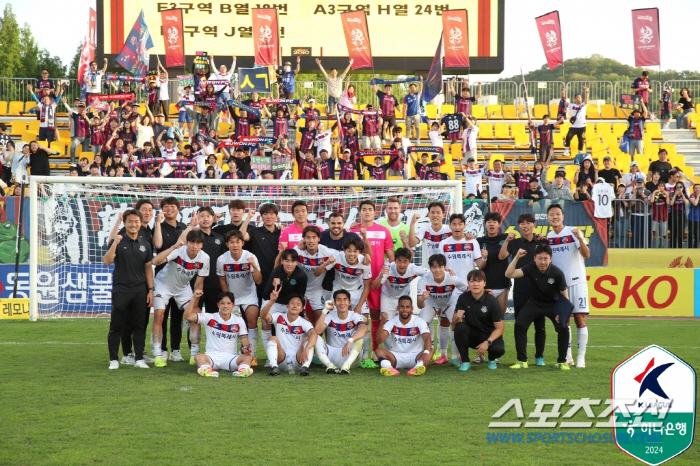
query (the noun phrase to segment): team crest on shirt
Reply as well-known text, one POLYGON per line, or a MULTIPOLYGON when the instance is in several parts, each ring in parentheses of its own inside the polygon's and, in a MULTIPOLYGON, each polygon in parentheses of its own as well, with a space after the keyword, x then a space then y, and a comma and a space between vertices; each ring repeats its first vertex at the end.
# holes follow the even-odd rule
POLYGON ((481 312, 484 313, 488 312, 487 311, 487 306, 482 306, 481 308, 481 312))
POLYGON ((414 336, 418 334, 418 329, 417 327, 413 327, 409 330, 409 334, 413 336, 414 336))
POLYGON ((555 280, 553 278, 549 278, 547 281, 547 283, 551 285, 552 284, 554 284, 555 280))
POLYGON ((290 282, 291 285, 296 285, 296 283, 297 283, 295 279, 291 279, 290 282))
POLYGON ((145 246, 141 245, 139 248, 139 249, 141 252, 145 252, 146 250, 145 246))
POLYGON ((221 243, 219 239, 215 239, 215 244, 220 245, 221 243))

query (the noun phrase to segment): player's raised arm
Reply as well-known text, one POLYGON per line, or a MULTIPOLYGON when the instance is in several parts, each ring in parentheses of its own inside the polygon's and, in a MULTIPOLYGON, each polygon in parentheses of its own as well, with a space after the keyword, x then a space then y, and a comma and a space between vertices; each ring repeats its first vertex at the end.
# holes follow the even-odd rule
POLYGON ((519 249, 518 252, 509 265, 504 275, 508 278, 521 278, 525 276, 521 269, 516 269, 517 264, 518 260, 526 255, 527 251, 523 249, 519 249))
POLYGON ((183 317, 186 320, 192 322, 197 322, 197 310, 199 309, 198 305, 200 297, 203 295, 203 291, 200 289, 195 290, 192 298, 188 304, 184 312, 183 317))

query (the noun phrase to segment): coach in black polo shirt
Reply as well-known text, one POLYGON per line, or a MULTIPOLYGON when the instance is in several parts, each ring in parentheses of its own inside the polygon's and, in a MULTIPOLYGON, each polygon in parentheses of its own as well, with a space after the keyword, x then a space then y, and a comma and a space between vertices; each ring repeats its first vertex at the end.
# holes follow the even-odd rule
POLYGON ((482 258, 485 262, 483 269, 485 275, 485 279, 502 309, 502 315, 505 316, 509 294, 511 286, 511 281, 505 277, 505 271, 508 265, 508 261, 504 259, 500 259, 500 251, 508 235, 501 233, 501 228, 502 218, 499 212, 488 212, 485 217, 485 222, 486 236, 476 238, 482 250, 482 258))
MULTIPOLYGON (((243 247, 257 257, 263 279, 260 285, 256 287, 259 301, 261 301, 265 287, 275 267, 275 260, 278 254, 278 245, 281 232, 277 225, 279 208, 274 204, 270 203, 264 203, 259 208, 259 213, 263 221, 263 225, 259 227, 248 227, 251 215, 252 214, 248 214, 240 230, 244 236, 245 246, 243 247)), ((263 330, 265 327, 265 322, 263 322, 263 330)))
MULTIPOLYGON (((213 231, 212 229, 215 219, 215 213, 211 207, 206 206, 198 209, 197 214, 197 219, 200 231, 204 234, 204 244, 202 250, 210 257, 210 271, 215 271, 218 258, 227 250, 224 237, 220 234, 213 231)), ((218 295, 222 292, 219 279, 216 273, 210 273, 204 280, 203 290, 204 294, 199 301, 201 306, 202 302, 207 313, 218 313, 218 308, 217 301, 218 295)))
POLYGON ((470 367, 469 348, 474 348, 481 358, 488 352, 488 369, 497 369, 497 358, 501 357, 505 352, 504 342, 502 336, 504 330, 503 313, 500 303, 491 295, 485 292, 486 276, 482 270, 475 269, 469 272, 467 276, 469 290, 460 295, 455 306, 455 313, 453 318, 454 338, 462 360, 459 371, 467 371, 470 367))
MULTIPOLYGON (((536 246, 547 244, 547 239, 533 233, 536 222, 534 215, 528 213, 518 216, 518 225, 521 234, 521 238, 516 238, 514 233, 510 233, 504 242, 498 257, 505 260, 510 256, 512 261, 520 249, 526 250, 526 255, 518 259, 518 269, 534 263, 535 252, 536 246)), ((514 313, 516 320, 520 311, 530 297, 531 291, 529 280, 525 278, 514 279, 513 293, 514 313)), ((541 366, 545 365, 543 354, 546 341, 545 319, 542 315, 534 320, 535 334, 535 351, 536 365, 541 366)))
POLYGON ((558 334, 558 354, 557 365, 563 370, 569 370, 566 360, 569 338, 567 322, 560 323, 554 309, 560 294, 568 298, 565 275, 560 269, 551 263, 552 250, 549 245, 538 245, 535 250, 535 262, 525 266, 521 269, 517 269, 518 260, 527 254, 526 250, 520 249, 506 271, 506 276, 510 278, 527 278, 531 291, 531 296, 520 311, 515 324, 515 339, 518 362, 510 368, 523 369, 528 367, 527 360, 527 331, 531 323, 538 317, 547 317, 552 321, 558 334))
POLYGON ((291 295, 305 296, 307 285, 307 276, 305 271, 298 266, 299 257, 297 251, 293 249, 286 249, 281 254, 281 265, 272 271, 263 292, 263 302, 268 301, 273 288, 281 284, 281 289, 271 312, 285 312, 280 309, 286 309, 291 295))
POLYGON ((145 344, 145 317, 153 300, 153 272, 151 263, 153 256, 151 244, 139 236, 142 217, 138 210, 126 210, 123 215, 127 235, 119 235, 110 243, 109 248, 103 259, 103 263, 108 266, 114 262, 111 318, 108 339, 110 362, 109 369, 119 369, 118 352, 123 327, 126 327, 131 333, 135 351, 135 367, 149 368, 143 360, 145 344))
MULTIPOLYGON (((238 199, 233 199, 228 204, 229 213, 231 218, 231 223, 227 224, 217 225, 212 229, 226 238, 226 234, 231 231, 240 231, 244 221, 244 216, 246 213, 245 201, 238 199)), ((221 213, 217 217, 217 221, 220 219, 221 213)))

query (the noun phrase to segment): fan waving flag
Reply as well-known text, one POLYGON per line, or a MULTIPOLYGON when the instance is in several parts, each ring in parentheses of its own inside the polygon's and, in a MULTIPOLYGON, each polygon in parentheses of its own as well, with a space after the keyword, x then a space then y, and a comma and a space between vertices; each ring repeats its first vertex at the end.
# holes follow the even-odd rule
POLYGON ((167 67, 174 67, 185 66, 185 58, 183 34, 183 30, 182 9, 174 9, 172 10, 165 10, 161 11, 163 35, 165 46, 165 59, 167 67))
POLYGON ((421 107, 421 122, 430 123, 424 112, 424 106, 442 92, 442 43, 443 37, 441 36, 435 56, 432 62, 426 81, 424 82, 423 91, 421 98, 422 103, 421 107))
POLYGON ((452 68, 469 67, 469 46, 468 27, 467 18, 468 20, 467 10, 451 10, 443 12, 442 16, 443 30, 443 36, 447 37, 445 45, 445 68, 452 68))
POLYGON ((139 77, 145 76, 149 66, 149 49, 154 47, 151 35, 146 24, 143 10, 142 10, 126 40, 116 60, 116 62, 126 69, 133 75, 139 77))
POLYGON ((279 65, 279 43, 278 12, 277 8, 254 8, 252 11, 252 24, 254 43, 254 50, 255 64, 259 66, 273 66, 275 67, 279 65))
POLYGON ((559 15, 558 11, 554 11, 536 18, 537 27, 548 64, 550 70, 551 70, 564 63, 563 56, 563 50, 559 15))
POLYGON ((658 8, 651 8, 649 9, 642 9, 632 10, 633 37, 634 42, 635 66, 639 67, 644 66, 660 66, 660 44, 659 21, 659 13, 658 8))
POLYGON ((77 79, 80 85, 84 85, 84 76, 85 72, 89 66, 89 63, 94 60, 94 55, 96 43, 96 14, 94 10, 90 8, 89 19, 89 32, 85 39, 81 53, 79 64, 77 79))
POLYGON ((364 10, 353 11, 353 12, 344 13, 340 14, 347 46, 349 58, 353 60, 352 69, 373 68, 373 62, 369 35, 366 14, 364 10))

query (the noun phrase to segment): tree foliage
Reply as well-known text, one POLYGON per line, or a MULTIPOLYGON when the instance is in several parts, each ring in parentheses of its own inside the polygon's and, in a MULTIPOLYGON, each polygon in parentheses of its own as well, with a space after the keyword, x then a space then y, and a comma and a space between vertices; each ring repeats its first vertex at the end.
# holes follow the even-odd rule
POLYGON ((0 63, 3 63, 0 67, 0 77, 20 77, 22 69, 20 38, 20 29, 10 3, 7 3, 4 8, 3 15, 0 19, 0 63))

